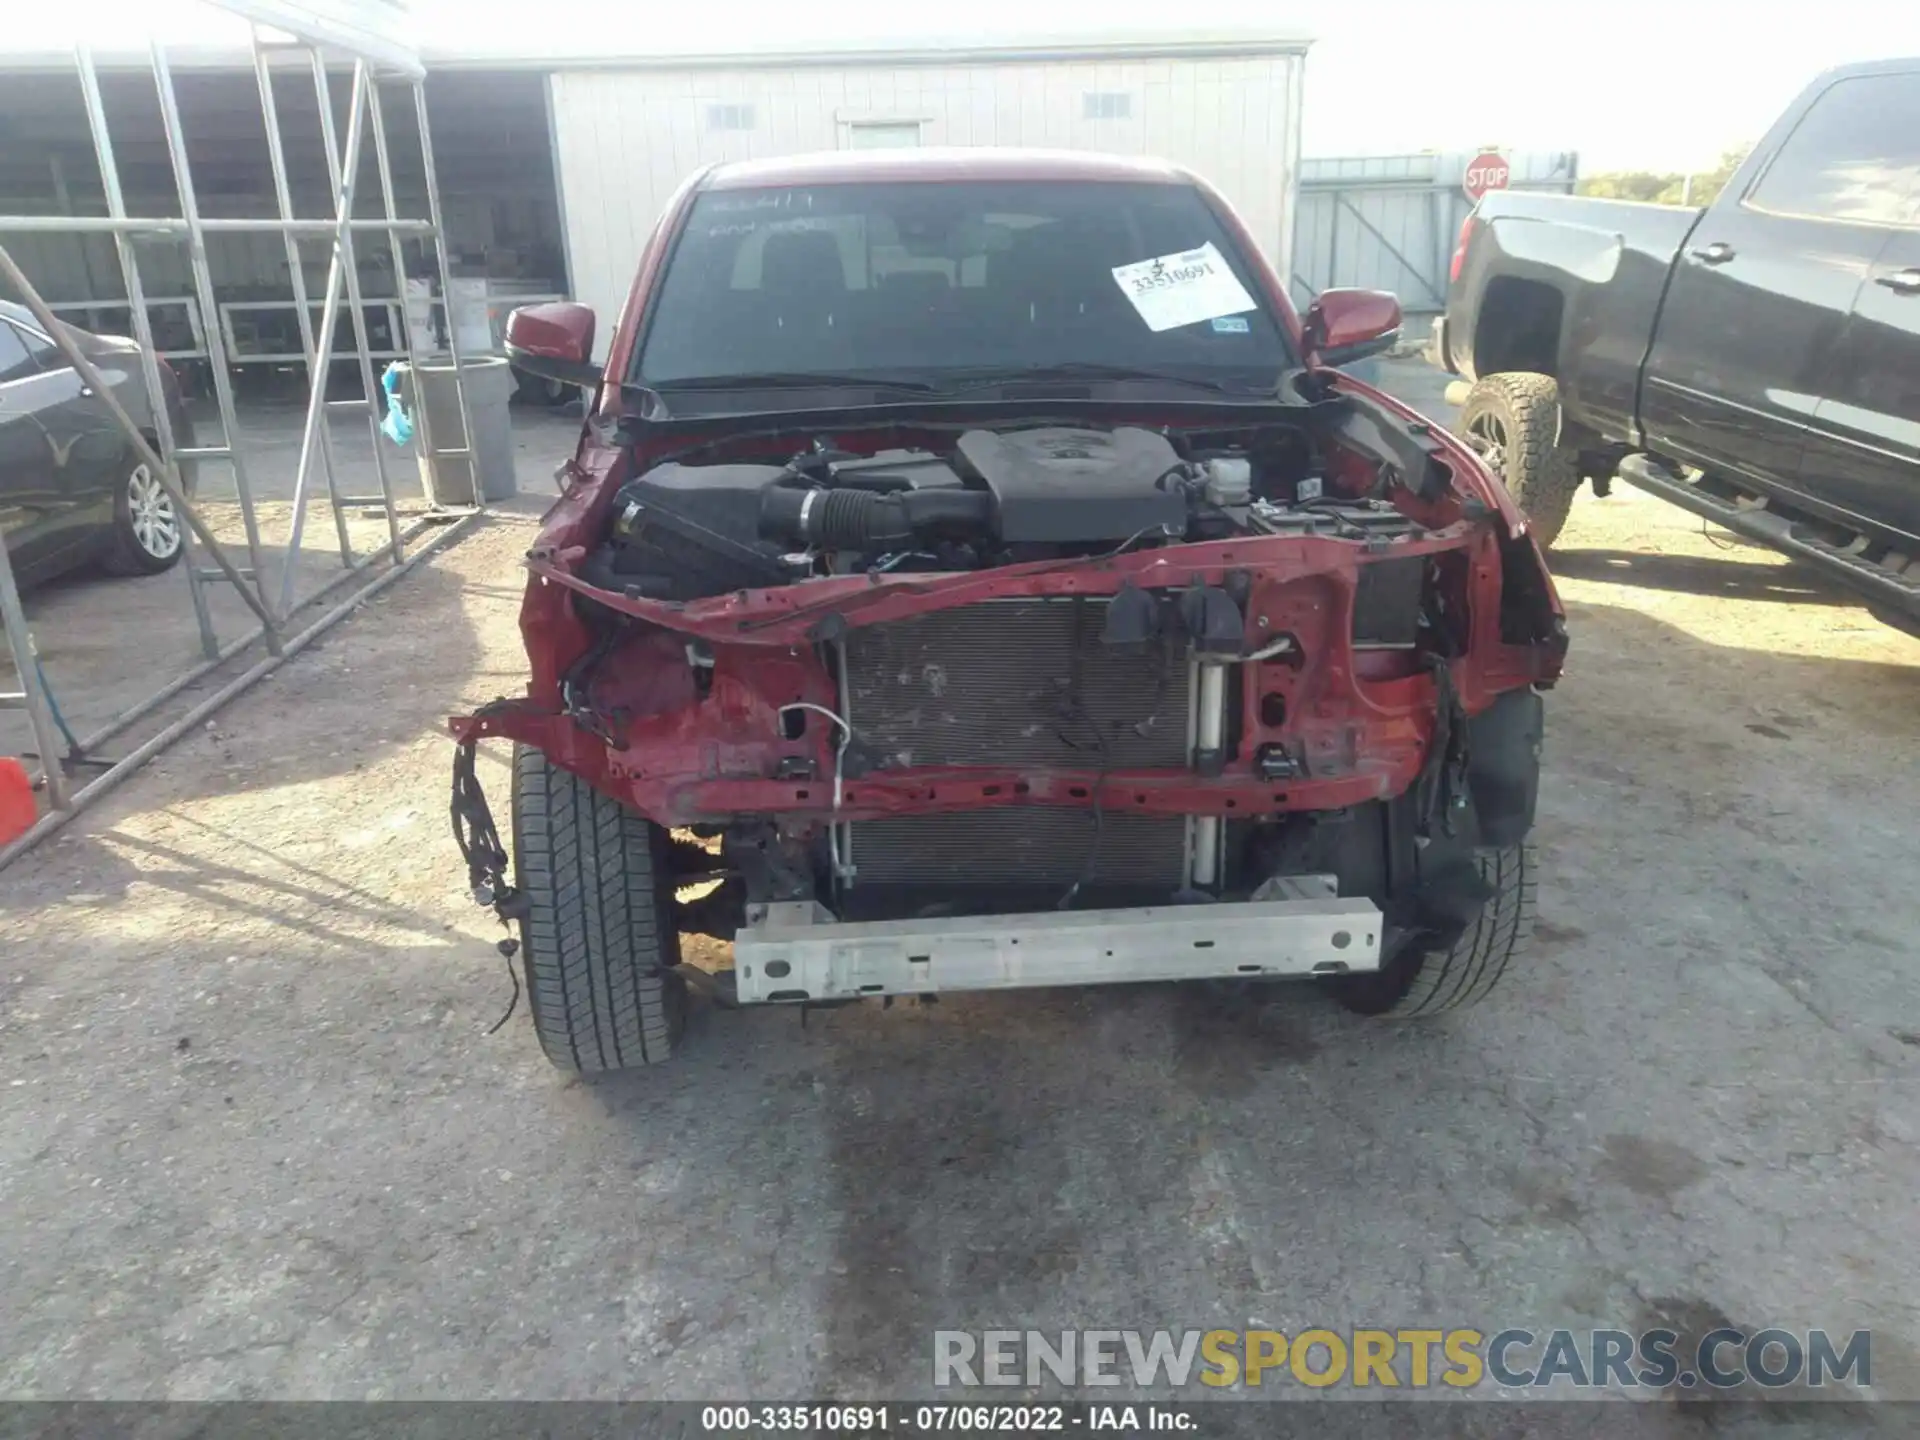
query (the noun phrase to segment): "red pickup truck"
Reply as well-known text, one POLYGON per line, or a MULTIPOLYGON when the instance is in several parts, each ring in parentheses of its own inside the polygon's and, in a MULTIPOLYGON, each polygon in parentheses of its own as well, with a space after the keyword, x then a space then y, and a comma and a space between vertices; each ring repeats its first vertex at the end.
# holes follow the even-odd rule
POLYGON ((522 625, 531 674, 525 693, 456 720, 455 822, 477 896, 515 925, 540 1043, 557 1065, 590 1072, 663 1061, 678 1041, 687 1000, 682 933, 733 940, 734 970, 694 979, 727 1002, 816 1004, 969 990, 1129 981, 1317 979, 1367 1013, 1427 1014, 1482 996, 1529 939, 1542 704, 1567 648, 1562 612, 1521 513, 1467 447, 1335 367, 1392 342, 1399 306, 1378 292, 1328 292, 1302 321, 1239 219, 1206 183, 1157 161, 988 150, 838 154, 718 166, 686 183, 649 240, 602 366, 592 362, 594 317, 576 304, 524 308, 507 330, 514 364, 593 393, 577 451, 532 551, 522 625), (473 772, 473 744, 488 735, 514 739, 512 873, 473 772))

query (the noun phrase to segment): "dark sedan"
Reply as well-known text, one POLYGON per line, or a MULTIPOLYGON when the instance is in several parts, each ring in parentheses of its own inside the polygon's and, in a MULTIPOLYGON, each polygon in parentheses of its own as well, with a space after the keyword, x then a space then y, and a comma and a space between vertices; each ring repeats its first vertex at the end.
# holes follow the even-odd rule
MULTIPOLYGON (((120 576, 157 573, 177 563, 184 549, 184 526, 174 504, 95 392, 86 385, 26 308, 0 300, 0 533, 21 583, 33 583, 92 563, 120 576)), ((135 341, 65 328, 112 387, 121 404, 154 442, 152 414, 135 341)), ((175 378, 163 360, 160 371, 177 444, 193 443, 175 378)))

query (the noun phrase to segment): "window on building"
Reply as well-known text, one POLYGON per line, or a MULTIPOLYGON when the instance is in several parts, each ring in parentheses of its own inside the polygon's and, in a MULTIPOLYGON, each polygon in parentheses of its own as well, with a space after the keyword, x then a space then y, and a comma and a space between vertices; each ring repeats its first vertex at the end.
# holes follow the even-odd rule
POLYGON ((1835 83, 1816 99, 1744 201, 1749 207, 1769 213, 1874 225, 1904 225, 1920 221, 1920 73, 1858 76, 1835 83))
POLYGON ((849 126, 849 148, 908 148, 920 145, 920 125, 919 121, 891 122, 851 122, 849 126))
POLYGON ((753 105, 740 103, 709 104, 707 111, 708 129, 715 131, 742 131, 754 129, 755 114, 753 105))
POLYGON ((1083 117, 1090 120, 1125 119, 1131 116, 1131 94, 1127 92, 1086 92, 1083 97, 1083 117))

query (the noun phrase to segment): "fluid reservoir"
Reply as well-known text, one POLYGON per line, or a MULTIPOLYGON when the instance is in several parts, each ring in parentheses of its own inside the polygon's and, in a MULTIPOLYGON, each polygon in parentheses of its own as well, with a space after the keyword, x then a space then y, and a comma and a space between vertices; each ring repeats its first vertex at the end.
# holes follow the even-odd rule
POLYGON ((1206 477, 1204 493, 1208 501, 1219 506, 1246 505, 1251 497, 1251 462, 1244 456, 1213 457, 1204 462, 1206 477))

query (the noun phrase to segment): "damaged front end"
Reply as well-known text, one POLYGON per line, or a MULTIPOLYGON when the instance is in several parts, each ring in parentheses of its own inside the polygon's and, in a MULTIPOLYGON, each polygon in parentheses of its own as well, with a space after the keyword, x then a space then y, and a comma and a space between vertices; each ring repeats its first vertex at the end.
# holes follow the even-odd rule
MULTIPOLYGON (((1518 512, 1462 449, 1389 400, 1321 371, 1294 401, 1229 416, 1198 405, 1114 423, 1082 413, 791 419, 744 434, 714 426, 648 427, 644 443, 592 447, 532 553, 523 627, 534 674, 528 695, 453 722, 464 749, 491 735, 526 743, 654 823, 701 839, 680 878, 720 883, 679 902, 679 928, 733 939, 743 1000, 809 1000, 1102 980, 1367 973, 1406 943, 1445 943, 1485 899, 1474 856, 1521 840, 1532 820, 1543 688, 1558 677, 1566 643, 1558 602, 1518 512)), ((512 904, 498 841, 475 879, 512 904)))

